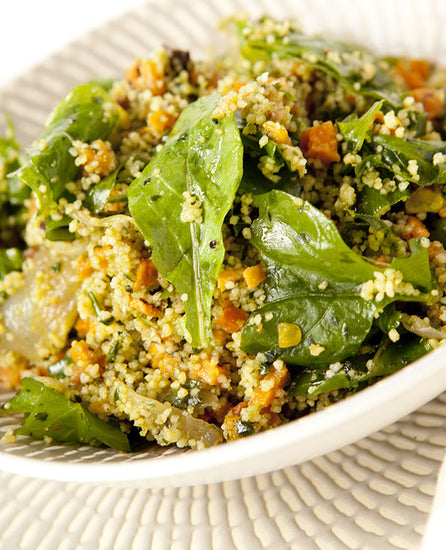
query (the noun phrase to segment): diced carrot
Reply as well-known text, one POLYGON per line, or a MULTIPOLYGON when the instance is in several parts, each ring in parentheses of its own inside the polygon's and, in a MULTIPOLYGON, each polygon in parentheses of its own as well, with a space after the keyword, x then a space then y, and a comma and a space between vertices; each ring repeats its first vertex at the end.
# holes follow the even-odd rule
POLYGON ((18 366, 6 365, 0 365, 0 386, 5 387, 3 388, 13 389, 19 386, 21 379, 21 370, 18 366))
POLYGON ((216 323, 222 328, 230 334, 240 331, 244 326, 249 316, 249 314, 240 308, 235 307, 230 301, 227 301, 223 308, 223 313, 216 319, 216 323))
POLYGON ((112 249, 112 245, 106 245, 104 246, 95 248, 94 253, 94 254, 97 259, 99 267, 102 271, 106 271, 108 267, 109 263, 108 254, 112 249))
POLYGON ((77 269, 79 276, 80 280, 83 280, 87 278, 92 275, 93 271, 89 257, 85 257, 80 259, 77 261, 77 269))
POLYGON ((405 228, 405 232, 401 235, 404 239, 408 240, 412 238, 429 237, 430 233, 425 226, 417 217, 413 216, 409 216, 405 228))
POLYGON ((310 127, 301 134, 300 139, 300 145, 306 158, 312 158, 321 160, 324 164, 328 165, 332 162, 337 162, 341 159, 337 149, 337 136, 335 128, 330 120, 319 125, 310 127))
POLYGON ((438 241, 434 241, 429 245, 428 252, 429 260, 433 260, 437 255, 445 252, 445 249, 442 243, 438 241))
POLYGON ((217 362, 210 359, 205 359, 199 363, 197 368, 192 369, 197 378, 206 383, 213 386, 222 386, 227 380, 230 373, 228 368, 224 366, 220 366, 217 362))
POLYGON ((289 379, 289 373, 287 368, 283 362, 276 362, 271 365, 268 373, 263 378, 259 386, 254 391, 250 399, 249 403, 263 409, 270 406, 276 396, 278 390, 284 387, 289 379))
POLYGON ((103 403, 96 402, 92 402, 88 407, 91 412, 95 414, 102 414, 107 412, 107 411, 103 403))
POLYGON ((428 88, 418 87, 412 90, 411 95, 414 97, 415 101, 422 103, 424 107, 424 110, 428 116, 428 119, 431 120, 440 117, 444 114, 444 104, 440 99, 437 92, 435 90, 428 88))
POLYGON ((166 89, 165 77, 164 72, 160 72, 154 61, 138 59, 135 63, 128 68, 126 72, 126 79, 134 88, 141 89, 149 89, 153 95, 161 95, 165 93, 166 89))
POLYGON ((136 298, 130 294, 129 299, 129 307, 150 318, 154 317, 158 317, 160 313, 159 309, 141 299, 136 298))
POLYGON ((220 272, 217 277, 217 286, 222 293, 226 287, 226 283, 231 282, 236 282, 240 280, 243 276, 244 269, 227 269, 220 272))
POLYGON ((175 122, 178 117, 175 115, 164 111, 160 109, 150 114, 147 119, 147 125, 150 131, 156 136, 161 137, 167 133, 171 129, 175 122))
POLYGON ((74 326, 75 330, 77 331, 79 335, 84 336, 86 336, 89 331, 91 327, 91 321, 88 319, 84 319, 80 317, 79 316, 74 326))
POLYGON ((291 145, 291 140, 289 136, 288 132, 286 128, 283 124, 274 121, 268 120, 263 125, 263 127, 266 131, 268 137, 273 141, 279 144, 286 144, 291 145))
POLYGON ((152 343, 149 348, 149 353, 151 356, 151 366, 156 369, 160 369, 166 376, 174 376, 175 370, 179 364, 179 360, 175 357, 166 353, 165 349, 165 344, 161 343, 152 343))
POLYGON ((158 271, 150 258, 144 258, 140 260, 137 270, 134 287, 135 290, 139 290, 144 288, 148 288, 152 287, 158 283, 158 271))
POLYGON ((407 60, 399 59, 396 65, 396 71, 403 79, 406 85, 411 89, 423 87, 430 72, 430 66, 428 62, 423 60, 407 60))
MULTIPOLYGON (((127 205, 127 201, 109 201, 103 208, 104 213, 110 214, 120 212, 124 210, 127 205)), ((122 193, 118 187, 114 187, 110 193, 110 199, 113 199, 117 197, 122 193)))
POLYGON ((85 340, 79 340, 73 342, 70 349, 70 354, 73 360, 77 365, 84 366, 96 363, 96 356, 93 350, 89 348, 85 340))
POLYGON ((73 341, 69 352, 75 364, 74 370, 71 379, 74 383, 80 383, 81 379, 81 375, 89 365, 93 365, 97 364, 102 370, 105 362, 105 358, 103 355, 99 355, 86 344, 85 340, 73 341))
POLYGON ((228 337, 228 333, 224 330, 221 328, 216 328, 214 329, 213 330, 213 334, 214 340, 217 345, 222 345, 224 344, 228 337))
POLYGON ((256 287, 265 280, 266 274, 264 268, 260 264, 256 264, 256 265, 248 267, 243 271, 243 277, 247 285, 248 289, 252 289, 256 287))
POLYGON ((243 82, 237 81, 232 84, 233 91, 239 92, 240 88, 246 84, 243 82))
POLYGON ((90 145, 82 154, 85 160, 82 164, 82 169, 85 176, 91 173, 95 173, 103 177, 111 173, 116 167, 116 160, 115 155, 111 147, 106 145, 104 141, 100 139, 95 139, 90 145))

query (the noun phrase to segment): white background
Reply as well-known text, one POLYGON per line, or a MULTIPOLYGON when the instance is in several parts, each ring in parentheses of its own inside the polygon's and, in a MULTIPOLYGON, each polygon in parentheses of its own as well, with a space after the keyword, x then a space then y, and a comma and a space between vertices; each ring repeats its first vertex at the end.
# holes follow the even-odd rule
POLYGON ((0 0, 0 86, 5 84, 43 59, 56 50, 85 33, 131 9, 145 3, 143 0, 0 0))

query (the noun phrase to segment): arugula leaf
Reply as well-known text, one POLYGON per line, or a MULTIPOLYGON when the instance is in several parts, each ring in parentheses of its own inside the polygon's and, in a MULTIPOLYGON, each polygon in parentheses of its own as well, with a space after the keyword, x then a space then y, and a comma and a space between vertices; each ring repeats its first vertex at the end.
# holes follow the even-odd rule
POLYGON ((139 228, 152 247, 152 259, 159 272, 170 281, 181 295, 188 295, 184 303, 185 311, 185 335, 195 347, 206 347, 212 340, 210 312, 212 296, 224 255, 222 228, 224 218, 231 207, 242 175, 243 149, 239 133, 233 115, 216 122, 211 116, 220 99, 220 95, 214 94, 202 98, 188 106, 181 114, 162 150, 146 167, 140 176, 133 181, 128 189, 129 209, 139 228), (202 222, 182 220, 185 193, 201 202, 202 222))
POLYGON ((394 373, 428 353, 432 348, 425 339, 416 337, 411 334, 404 334, 396 344, 388 340, 378 348, 375 354, 363 354, 347 359, 337 372, 325 368, 309 366, 293 380, 290 386, 289 393, 294 396, 305 395, 315 397, 324 392, 349 388, 356 388, 370 382, 380 377, 384 377, 394 373))
POLYGON ((351 92, 379 99, 384 99, 394 106, 401 105, 401 99, 395 90, 394 82, 389 74, 379 66, 378 60, 372 54, 361 48, 340 42, 327 40, 318 36, 310 36, 294 31, 289 31, 285 37, 269 32, 268 36, 272 35, 274 40, 257 39, 250 36, 250 28, 246 22, 239 22, 239 35, 241 55, 250 61, 255 62, 260 59, 267 60, 274 58, 285 59, 297 59, 308 65, 329 75, 338 81, 351 92), (360 66, 364 64, 366 59, 376 67, 376 72, 369 79, 361 73, 360 66), (359 59, 351 53, 353 49, 359 52, 359 59), (337 52, 338 56, 328 56, 328 52, 337 52))
POLYGON ((78 443, 96 446, 102 443, 117 450, 129 452, 131 451, 127 436, 121 430, 118 424, 111 420, 107 422, 98 418, 80 404, 72 402, 40 381, 32 378, 23 378, 20 392, 4 405, 0 412, 4 414, 25 413, 22 426, 15 431, 20 435, 27 435, 35 439, 42 439, 47 436, 58 442, 78 443))
POLYGON ((54 110, 47 121, 41 138, 34 147, 27 150, 28 160, 16 174, 35 192, 40 202, 40 213, 44 213, 53 201, 57 201, 64 193, 66 184, 77 177, 79 168, 70 152, 73 140, 81 140, 85 142, 108 138, 117 123, 119 107, 102 87, 94 84, 83 84, 73 89, 54 110))
POLYGON ((384 271, 371 264, 351 250, 342 239, 334 223, 308 203, 276 189, 263 195, 255 196, 254 201, 259 208, 259 217, 251 226, 253 244, 259 249, 262 259, 267 266, 267 276, 264 287, 267 303, 252 314, 242 332, 241 346, 244 351, 253 353, 269 351, 289 363, 299 365, 325 364, 344 359, 356 351, 371 330, 375 314, 395 300, 408 301, 429 301, 432 287, 432 276, 430 271, 427 250, 413 242, 411 248, 413 256, 396 260, 390 267, 401 271, 406 282, 410 282, 421 292, 416 296, 399 295, 385 296, 378 302, 361 298, 361 290, 364 283, 375 278, 375 273, 384 271), (303 337, 298 345, 280 349, 278 336, 280 323, 290 323, 298 325, 303 337), (315 353, 314 343, 322 347, 315 353), (260 314, 261 324, 257 323, 260 314))

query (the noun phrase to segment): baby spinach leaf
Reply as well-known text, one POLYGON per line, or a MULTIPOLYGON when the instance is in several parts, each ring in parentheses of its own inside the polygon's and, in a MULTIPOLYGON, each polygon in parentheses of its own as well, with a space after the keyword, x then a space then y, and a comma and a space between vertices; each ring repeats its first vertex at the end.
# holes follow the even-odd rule
POLYGON ((222 226, 224 218, 231 207, 242 175, 243 149, 239 133, 233 116, 228 116, 219 121, 213 120, 212 115, 221 97, 214 94, 202 98, 193 103, 183 111, 163 148, 146 167, 140 176, 132 182, 128 190, 129 209, 139 228, 152 247, 152 259, 159 272, 170 281, 181 295, 185 295, 185 335, 195 347, 206 347, 212 340, 210 313, 211 302, 217 275, 223 262, 224 250, 222 235, 222 226), (202 220, 197 221, 192 217, 190 222, 184 215, 187 208, 185 195, 196 200, 202 220))
POLYGON ((289 31, 285 37, 269 32, 268 37, 273 36, 272 40, 253 38, 246 22, 239 22, 239 35, 242 56, 252 62, 262 59, 267 61, 272 58, 287 59, 297 59, 310 66, 331 76, 353 93, 360 94, 378 99, 384 99, 395 106, 401 105, 401 100, 395 89, 394 83, 390 75, 379 66, 378 60, 370 53, 359 47, 335 41, 331 41, 319 36, 309 36, 296 31, 289 31), (375 73, 368 78, 361 71, 361 66, 367 61, 372 63, 376 69, 375 73), (352 50, 358 51, 358 55, 352 55, 352 50))
POLYGON ((384 100, 376 102, 359 118, 355 115, 351 115, 342 121, 337 123, 339 129, 344 139, 350 146, 353 151, 357 151, 361 149, 370 127, 374 120, 375 116, 380 110, 384 104, 384 100))
MULTIPOLYGON (((373 153, 379 155, 381 162, 388 170, 410 182, 422 186, 446 183, 446 165, 442 164, 433 165, 433 156, 437 153, 441 153, 446 154, 446 142, 440 141, 428 141, 415 138, 400 138, 389 135, 376 135, 372 137, 370 147, 373 149, 373 153), (409 161, 415 160, 417 164, 417 173, 408 170, 409 161)), ((365 158, 362 162, 367 162, 365 158)))
POLYGON ((95 214, 101 213, 109 201, 111 193, 117 181, 119 173, 122 169, 122 167, 120 167, 97 183, 91 187, 86 194, 84 204, 89 210, 95 214))
POLYGON ((418 290, 416 297, 398 294, 383 296, 379 302, 361 297, 363 283, 376 278, 376 273, 384 271, 371 264, 351 250, 342 239, 334 223, 312 205, 276 189, 263 195, 255 196, 254 201, 259 210, 259 216, 251 226, 253 244, 259 249, 261 256, 267 267, 267 277, 265 282, 266 304, 252 314, 242 332, 241 348, 249 353, 270 351, 291 364, 302 365, 323 364, 344 359, 356 351, 371 330, 374 316, 388 304, 396 300, 429 301, 432 282, 427 250, 415 243, 410 243, 413 256, 396 260, 390 267, 402 272, 404 280, 415 285, 418 290), (302 339, 295 347, 279 348, 279 327, 281 323, 297 324, 302 331, 302 339))
POLYGON ((330 294, 300 293, 293 296, 269 303, 256 312, 255 315, 261 315, 261 329, 255 324, 248 322, 242 333, 242 349, 248 353, 271 352, 274 356, 282 358, 286 363, 303 366, 316 365, 326 365, 330 362, 339 361, 356 352, 371 328, 376 307, 373 302, 364 300, 358 296, 342 294, 330 294), (297 324, 302 331, 302 340, 298 345, 280 349, 278 342, 278 328, 281 323, 297 324), (322 348, 314 347, 315 343, 322 348))
POLYGON ((403 200, 406 200, 410 195, 410 189, 408 188, 404 190, 396 189, 383 194, 377 189, 364 185, 358 193, 356 207, 359 212, 368 216, 374 216, 379 217, 388 212, 393 205, 403 200))
POLYGON ((77 443, 96 446, 102 443, 117 450, 129 452, 131 451, 127 436, 121 430, 118 424, 111 420, 107 422, 98 418, 80 404, 72 402, 40 381, 32 378, 23 378, 21 390, 13 398, 4 405, 0 412, 9 414, 20 413, 26 413, 21 426, 15 432, 20 435, 27 435, 35 439, 42 439, 47 436, 58 442, 77 443))
POLYGON ((75 163, 75 159, 70 152, 74 140, 81 140, 88 143, 96 139, 107 139, 118 121, 118 106, 101 86, 90 84, 83 84, 73 89, 52 112, 46 123, 44 131, 40 139, 35 146, 27 150, 28 159, 17 173, 21 180, 34 190, 39 200, 41 213, 45 212, 51 203, 61 197, 65 189, 66 184, 77 177, 79 170, 75 163))
POLYGON ((379 347, 375 354, 365 354, 349 358, 344 362, 337 372, 332 370, 315 366, 308 367, 294 379, 289 389, 290 395, 296 396, 303 395, 315 397, 324 392, 356 387, 370 382, 381 377, 389 376, 428 353, 432 348, 426 340, 410 334, 404 334, 396 344, 388 340, 379 347))

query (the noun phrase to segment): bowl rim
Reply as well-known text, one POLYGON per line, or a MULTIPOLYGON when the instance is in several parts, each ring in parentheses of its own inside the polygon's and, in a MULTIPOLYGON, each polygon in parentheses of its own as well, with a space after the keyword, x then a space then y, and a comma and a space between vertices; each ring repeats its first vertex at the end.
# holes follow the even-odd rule
POLYGON ((297 465, 350 444, 390 425, 428 402, 446 389, 446 346, 440 346, 399 371, 348 397, 323 409, 269 430, 236 441, 224 443, 207 449, 157 457, 139 458, 135 461, 90 463, 59 461, 17 456, 0 450, 0 468, 11 473, 57 481, 70 481, 117 486, 135 486, 158 487, 197 485, 245 478, 297 465), (426 377, 432 383, 426 384, 426 377))

